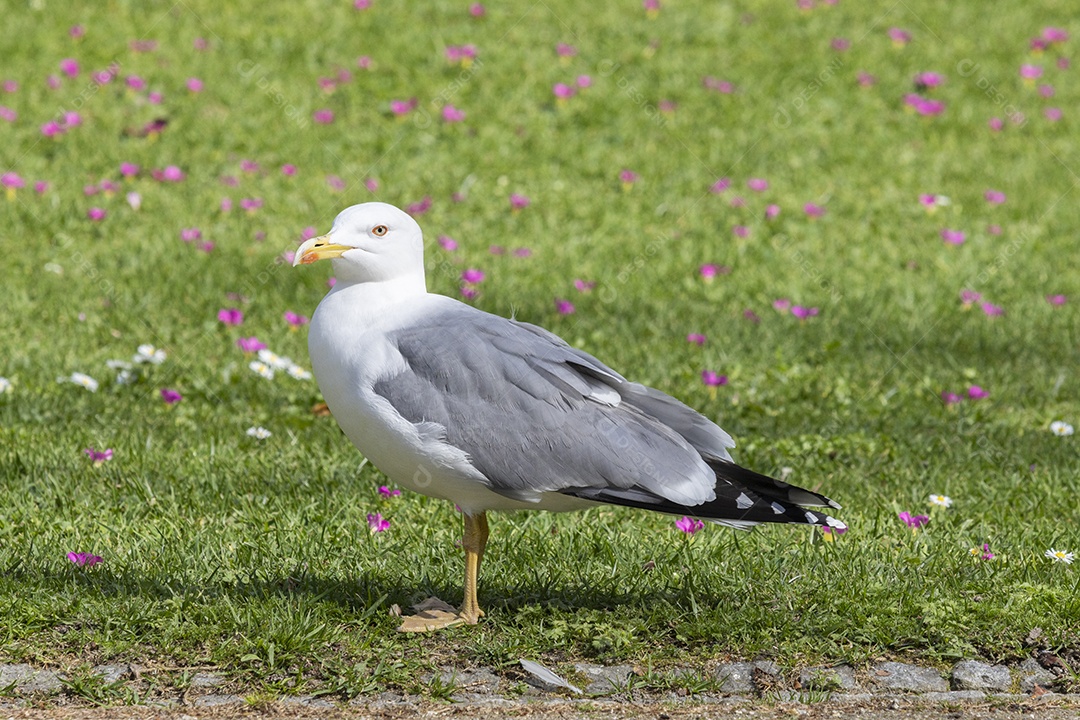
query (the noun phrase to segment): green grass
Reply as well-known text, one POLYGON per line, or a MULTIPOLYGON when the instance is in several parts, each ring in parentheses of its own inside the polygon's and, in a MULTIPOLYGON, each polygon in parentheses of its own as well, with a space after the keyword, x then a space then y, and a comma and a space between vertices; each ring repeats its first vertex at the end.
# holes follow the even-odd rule
MULTIPOLYGON (((770 3, 671 2, 651 21, 635 1, 582 12, 566 1, 496 7, 476 21, 462 2, 425 4, 411 15, 379 0, 365 13, 347 3, 225 4, 199 1, 10 10, 4 24, 5 73, 22 87, 0 97, 20 118, 0 125, 2 168, 52 185, 42 197, 23 187, 0 215, 3 248, 0 374, 14 385, 0 400, 0 660, 64 665, 129 660, 170 673, 208 664, 264 691, 365 694, 390 686, 445 695, 419 678, 435 664, 513 666, 521 656, 558 664, 582 658, 666 666, 763 655, 787 665, 893 657, 942 662, 962 657, 1020 658, 1032 627, 1059 653, 1079 651, 1080 575, 1042 556, 1049 547, 1080 551, 1078 441, 1048 431, 1055 418, 1080 425, 1080 281, 1070 266, 1080 225, 1076 145, 1077 69, 1055 69, 1056 51, 1033 58, 1026 43, 1047 24, 1080 29, 1064 1, 983 11, 981 3, 842 4, 805 13, 770 3), (766 526, 746 535, 712 527, 688 539, 666 517, 621 509, 496 516, 481 581, 482 624, 429 637, 399 635, 388 609, 433 595, 460 601, 460 519, 448 505, 415 495, 383 500, 375 490, 383 482, 327 417, 312 415, 318 386, 281 375, 267 382, 249 371, 235 339, 252 334, 307 367, 306 336, 284 325, 285 309, 310 315, 325 289, 325 267, 294 270, 276 259, 309 225, 325 231, 340 208, 374 197, 403 206, 428 196, 429 287, 455 296, 464 267, 485 269, 479 308, 545 325, 633 378, 669 392, 715 418, 738 439, 737 460, 838 498, 852 531, 832 544, 810 529, 766 526), (901 107, 916 71, 944 72, 942 117, 920 118, 901 107), (166 349, 169 359, 122 387, 104 363, 148 342, 166 349), (159 107, 117 82, 97 88, 86 75, 113 62, 166 96, 159 107), (117 176, 125 160, 145 169, 112 197, 84 197, 82 186, 117 176), (930 492, 956 501, 916 534, 897 520, 898 511, 927 512, 930 492), (1057 95, 1043 100, 1017 76, 1021 62, 1042 63, 1057 95), (52 141, 37 130, 63 108, 80 110, 85 124, 52 141), (84 73, 53 92, 43 82, 65 56, 79 59, 84 73), (480 62, 466 71, 445 62, 445 44, 477 44, 480 62), (551 86, 589 73, 594 86, 556 107, 551 86), (965 287, 1006 308, 1003 318, 959 307, 965 287), (781 296, 821 310, 804 324, 771 308, 781 296), (938 394, 982 385, 991 397, 946 408, 938 394), (391 118, 389 100, 416 97, 429 117, 391 118), (221 197, 264 199, 257 213, 220 212, 221 197), (161 115, 171 123, 156 141, 124 134, 161 115), (178 239, 181 228, 198 227, 216 247, 209 255, 178 239), (985 123, 1018 107, 1028 120, 994 135, 985 123), (146 172, 173 163, 186 171, 184 183, 155 183, 146 172), (712 395, 699 381, 703 368, 728 374, 731 383, 712 395), (104 556, 102 566, 77 569, 64 556, 74 549, 104 556), (316 84, 342 66, 355 78, 327 95, 316 84), (55 379, 82 371, 102 382, 96 394, 55 379), (929 215, 916 201, 920 193, 946 194, 952 203, 929 215), (89 446, 114 448, 113 461, 93 468, 81 451, 89 446), (462 124, 442 123, 440 96, 469 114, 462 124), (892 25, 910 29, 916 41, 899 50, 885 36, 892 25), (365 514, 379 511, 393 522, 388 533, 369 534, 365 514), (736 83, 731 96, 703 89, 705 74, 736 83), (242 307, 243 327, 220 326, 218 309, 242 307), (709 261, 733 272, 705 284, 696 269, 709 261), (494 244, 532 249, 530 259, 488 253, 494 244), (574 43, 580 53, 566 65, 555 57, 556 42, 574 43), (968 233, 960 248, 940 241, 945 226, 968 233), (987 541, 998 557, 981 563, 967 552, 987 541), (509 193, 528 194, 532 206, 510 214, 509 193), (624 193, 617 174, 626 167, 642 178, 624 193), (577 313, 559 316, 553 298, 571 298, 577 313), (134 39, 158 40, 154 53, 129 50, 134 39), (828 207, 823 219, 805 219, 807 201, 828 207), (159 389, 177 388, 185 399, 166 407, 159 389), (455 255, 437 247, 440 233, 460 241, 455 255), (313 124, 315 109, 332 108, 334 124, 313 124), (981 197, 991 187, 1009 200, 992 208, 981 197), (255 424, 274 433, 261 443, 244 435, 255 424), (707 191, 721 175, 734 180, 719 197, 707 191), (572 289, 575 277, 599 283, 589 295, 572 289), (769 179, 765 194, 745 189, 749 177, 769 179), (859 69, 878 76, 872 89, 856 85, 859 69), (206 81, 199 96, 183 89, 190 76, 206 81), (85 219, 91 205, 109 211, 100 224, 85 219), (684 341, 690 331, 709 335, 703 349, 684 341), (775 221, 761 219, 767 202, 783 207, 775 221), (340 175, 349 189, 334 193, 325 176, 340 175), (844 54, 829 49, 834 36, 852 40, 844 54), (1058 124, 1043 119, 1048 106, 1065 109, 1058 124), (123 200, 129 190, 143 196, 138 213, 123 200), (258 160, 261 173, 242 173, 241 159, 258 160), (1051 292, 1070 296, 1062 308, 1043 300, 1051 292), (672 115, 657 115, 661 99, 679 104, 672 115), (373 57, 372 71, 355 69, 357 55, 373 57), (73 23, 86 25, 82 41, 67 37, 73 23)), ((115 691, 81 679, 79 693, 97 703, 115 691)))

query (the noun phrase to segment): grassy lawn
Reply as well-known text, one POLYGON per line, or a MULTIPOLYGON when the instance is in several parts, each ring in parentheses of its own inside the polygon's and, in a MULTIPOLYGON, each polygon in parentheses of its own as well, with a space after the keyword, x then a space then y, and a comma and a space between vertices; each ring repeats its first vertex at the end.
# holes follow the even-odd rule
POLYGON ((1051 431, 1053 420, 1080 425, 1080 277, 1073 266, 1079 230, 1076 39, 1030 48, 1048 25, 1080 33, 1080 14, 1053 0, 986 11, 979 1, 821 4, 671 0, 652 15, 635 0, 584 10, 570 0, 490 6, 478 18, 464 1, 424 3, 408 12, 387 2, 222 3, 194 0, 9 9, 1 32, 5 49, 0 171, 14 174, 0 225, 3 244, 0 393, 0 661, 64 665, 128 660, 172 672, 211 665, 274 693, 417 688, 421 673, 438 664, 510 666, 523 656, 553 665, 581 659, 664 666, 764 656, 784 665, 893 658, 1014 660, 1028 653, 1027 636, 1062 654, 1080 653, 1080 578, 1076 566, 1046 558, 1047 549, 1080 552, 1079 439, 1051 431), (488 614, 481 625, 423 637, 398 634, 389 610, 434 595, 460 601, 460 517, 444 502, 378 493, 385 480, 314 406, 322 400, 307 371, 306 331, 283 314, 310 315, 327 288, 327 266, 295 270, 281 260, 309 231, 325 232, 339 209, 370 199, 413 206, 428 239, 428 287, 460 298, 463 270, 483 270, 476 306, 546 326, 634 379, 665 390, 716 419, 737 439, 736 460, 837 498, 851 531, 835 540, 807 527, 679 532, 673 518, 614 508, 564 515, 496 515, 479 594, 488 614), (261 378, 236 341, 253 336, 301 370, 261 378), (123 367, 144 343, 164 351, 165 360, 123 367), (69 551, 101 556, 96 566, 73 564, 69 551), (371 512, 391 521, 385 533, 368 530, 371 512), (924 528, 908 528, 900 513, 929 516, 924 528), (701 382, 706 369, 728 377, 719 388, 701 382), (73 372, 92 376, 96 392, 70 380, 73 372), (244 315, 238 326, 218 318, 232 308, 244 315), (529 206, 512 211, 510 194, 527 196, 529 206), (84 450, 113 451, 96 464, 84 450), (787 304, 817 311, 800 319, 787 304))

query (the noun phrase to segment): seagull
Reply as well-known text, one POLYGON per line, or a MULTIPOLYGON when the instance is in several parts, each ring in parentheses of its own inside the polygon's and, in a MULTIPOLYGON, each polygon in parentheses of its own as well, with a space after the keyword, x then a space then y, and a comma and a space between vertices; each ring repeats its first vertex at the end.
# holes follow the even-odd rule
POLYGON ((463 514, 466 561, 463 605, 457 610, 434 597, 417 607, 419 614, 403 618, 402 631, 429 631, 459 624, 476 624, 483 614, 477 596, 479 570, 489 533, 486 512, 520 510, 572 511, 604 503, 694 517, 745 530, 760 523, 796 523, 846 530, 844 523, 811 507, 841 508, 827 497, 736 465, 728 450, 735 446, 729 434, 703 415, 663 392, 628 380, 599 360, 539 326, 495 315, 426 289, 423 232, 413 217, 388 203, 370 202, 348 207, 337 216, 329 233, 303 242, 294 254, 294 267, 330 258, 337 282, 319 304, 309 325, 309 350, 314 373, 329 410, 359 451, 392 481, 415 492, 454 503, 463 514))

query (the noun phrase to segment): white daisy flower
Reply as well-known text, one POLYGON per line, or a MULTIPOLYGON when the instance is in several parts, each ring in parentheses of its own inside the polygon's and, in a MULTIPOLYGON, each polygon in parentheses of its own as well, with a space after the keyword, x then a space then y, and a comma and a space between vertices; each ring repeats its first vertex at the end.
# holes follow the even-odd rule
POLYGON ((64 271, 63 266, 53 262, 44 264, 44 270, 58 275, 62 275, 64 271))
POLYGON ((137 363, 149 363, 157 365, 163 363, 166 358, 166 354, 164 350, 156 348, 150 344, 143 344, 138 346, 136 355, 133 356, 133 361, 137 363))
POLYGON ((13 386, 10 380, 4 377, 0 377, 0 395, 12 391, 13 386))
POLYGON ((259 426, 249 428, 246 432, 247 435, 259 440, 263 440, 271 437, 272 433, 263 427, 259 426))
POLYGON ((121 360, 114 359, 106 360, 106 364, 110 369, 117 370, 129 370, 132 368, 132 364, 128 362, 121 360))
POLYGON ((1066 422, 1058 420, 1051 423, 1050 425, 1050 429, 1055 435, 1062 436, 1070 436, 1074 434, 1074 429, 1072 425, 1066 422))
POLYGON ((303 369, 297 365, 291 365, 286 372, 292 377, 299 380, 310 380, 312 377, 312 373, 303 369))
POLYGON ((1057 550, 1052 548, 1045 550, 1044 556, 1056 562, 1062 562, 1066 564, 1071 564, 1075 558, 1074 553, 1061 550, 1057 550))
POLYGON ((951 200, 949 197, 942 195, 935 195, 935 205, 944 207, 951 205, 951 200))
POLYGON ((99 384, 95 379, 90 376, 80 372, 74 372, 67 378, 61 378, 61 381, 71 382, 81 386, 92 392, 96 392, 99 384))
POLYGON ((115 383, 121 385, 128 385, 132 384, 136 381, 137 377, 130 369, 122 369, 116 376, 115 383))
POLYGON ((949 497, 945 495, 938 495, 932 494, 928 497, 931 504, 947 508, 953 504, 953 500, 949 497))
POLYGON ((264 378, 269 380, 274 377, 274 371, 267 363, 256 360, 249 363, 249 368, 254 372, 264 378))
POLYGON ((286 370, 293 365, 293 361, 286 357, 280 356, 268 349, 263 349, 258 351, 258 356, 261 361, 275 370, 286 370))

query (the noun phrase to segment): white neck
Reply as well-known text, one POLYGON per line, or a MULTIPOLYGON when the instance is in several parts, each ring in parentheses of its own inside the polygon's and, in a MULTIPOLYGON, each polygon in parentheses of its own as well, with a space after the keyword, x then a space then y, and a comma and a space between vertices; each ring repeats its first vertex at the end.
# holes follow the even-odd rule
POLYGON ((426 283, 423 274, 419 275, 407 275, 385 280, 357 282, 339 278, 335 285, 323 302, 345 303, 353 314, 370 318, 382 316, 396 306, 405 305, 427 295, 426 283))

